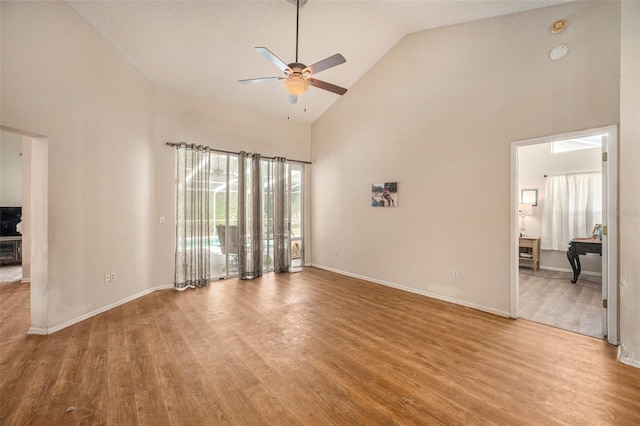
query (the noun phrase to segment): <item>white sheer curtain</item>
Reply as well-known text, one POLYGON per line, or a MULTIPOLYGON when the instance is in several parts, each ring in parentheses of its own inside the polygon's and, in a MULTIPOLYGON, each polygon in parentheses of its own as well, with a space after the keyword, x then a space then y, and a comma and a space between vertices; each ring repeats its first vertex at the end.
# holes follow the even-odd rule
POLYGON ((595 224, 602 223, 602 181, 601 172, 590 172, 547 176, 546 181, 541 237, 542 241, 541 249, 560 250, 566 250, 571 239, 578 237, 590 237, 595 224))
POLYGON ((238 164, 238 237, 239 241, 238 250, 238 274, 241 279, 249 279, 261 276, 263 272, 262 237, 262 196, 261 159, 260 154, 253 154, 242 151, 239 155, 238 164))
POLYGON ((211 148, 182 143, 177 146, 177 214, 175 272, 174 286, 179 289, 204 286, 213 278, 218 270, 218 276, 230 274, 232 266, 237 266, 238 276, 242 279, 255 278, 272 269, 277 273, 291 271, 291 165, 285 158, 262 159, 261 155, 244 152, 239 153, 235 162, 235 156, 220 166, 220 154, 211 148), (229 163, 237 165, 237 179, 230 179, 229 163))
POLYGON ((249 279, 261 276, 264 270, 270 270, 271 254, 273 254, 273 269, 275 273, 289 272, 291 263, 290 230, 290 167, 284 156, 273 159, 261 159, 260 155, 241 152, 239 157, 238 204, 238 227, 239 231, 238 272, 241 279, 249 279))
POLYGON ((274 257, 274 273, 290 272, 291 260, 290 223, 290 202, 291 196, 289 168, 285 158, 281 157, 276 157, 273 161, 273 176, 274 233, 273 237, 274 257))
POLYGON ((210 243, 214 233, 210 220, 212 216, 210 197, 210 179, 213 163, 211 159, 212 153, 207 147, 182 144, 177 147, 177 216, 176 239, 175 271, 174 286, 179 289, 190 287, 200 287, 206 285, 211 278, 210 257, 210 243))

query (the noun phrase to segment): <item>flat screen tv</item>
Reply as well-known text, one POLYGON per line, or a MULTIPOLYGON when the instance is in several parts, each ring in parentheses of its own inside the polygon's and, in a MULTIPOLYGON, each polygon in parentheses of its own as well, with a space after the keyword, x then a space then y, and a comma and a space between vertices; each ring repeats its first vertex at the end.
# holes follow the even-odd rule
POLYGON ((21 211, 21 207, 0 207, 0 236, 19 236, 22 234, 17 231, 17 225, 21 222, 21 218, 22 214, 21 211))

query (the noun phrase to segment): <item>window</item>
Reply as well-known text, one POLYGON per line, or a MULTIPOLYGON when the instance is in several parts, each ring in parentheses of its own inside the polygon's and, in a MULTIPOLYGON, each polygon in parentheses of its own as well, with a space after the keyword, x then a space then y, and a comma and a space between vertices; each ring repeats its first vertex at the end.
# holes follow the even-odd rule
POLYGON ((594 149, 596 148, 601 149, 602 145, 602 138, 606 135, 595 135, 582 138, 571 139, 565 140, 555 141, 551 142, 551 153, 554 154, 589 149, 594 149))

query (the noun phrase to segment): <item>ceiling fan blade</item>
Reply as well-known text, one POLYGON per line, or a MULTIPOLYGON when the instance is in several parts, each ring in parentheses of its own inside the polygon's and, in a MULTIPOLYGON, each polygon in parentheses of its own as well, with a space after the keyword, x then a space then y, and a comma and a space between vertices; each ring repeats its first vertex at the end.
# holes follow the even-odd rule
POLYGON ((288 64, 286 64, 279 58, 268 49, 264 47, 255 47, 255 50, 267 59, 277 66, 280 70, 285 71, 289 70, 288 64))
POLYGON ((288 103, 291 104, 296 104, 297 102, 297 95, 291 94, 289 94, 288 97, 288 103))
POLYGON ((344 95, 347 91, 347 89, 341 87, 330 83, 312 78, 307 79, 310 85, 341 95, 344 95))
POLYGON ((259 78, 247 79, 239 80, 239 82, 244 84, 251 83, 258 83, 267 81, 280 80, 285 79, 285 77, 267 77, 263 78, 259 78))
POLYGON ((307 67, 306 70, 309 70, 311 74, 316 74, 320 72, 346 62, 346 59, 339 53, 324 59, 314 64, 307 67))

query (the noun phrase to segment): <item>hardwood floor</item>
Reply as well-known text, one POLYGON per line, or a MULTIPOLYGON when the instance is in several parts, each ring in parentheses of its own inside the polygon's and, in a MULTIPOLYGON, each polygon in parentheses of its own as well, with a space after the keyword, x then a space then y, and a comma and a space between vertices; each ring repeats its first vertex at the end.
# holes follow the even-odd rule
POLYGON ((518 316, 521 318, 598 338, 603 338, 602 329, 602 289, 601 278, 596 276, 581 275, 575 284, 571 284, 572 273, 543 270, 534 271, 529 268, 520 268, 518 316))
POLYGON ((640 370, 615 361, 616 348, 602 341, 526 321, 512 320, 312 268, 306 268, 302 273, 286 275, 269 274, 252 281, 229 280, 215 282, 202 289, 177 292, 170 290, 153 293, 48 336, 29 336, 29 285, 10 284, 0 287, 0 425, 202 425, 227 424, 246 425, 459 424, 542 425, 562 424, 583 425, 640 425, 640 370))
POLYGON ((22 278, 22 265, 9 265, 7 266, 0 266, 0 284, 12 283, 21 282, 22 278))

